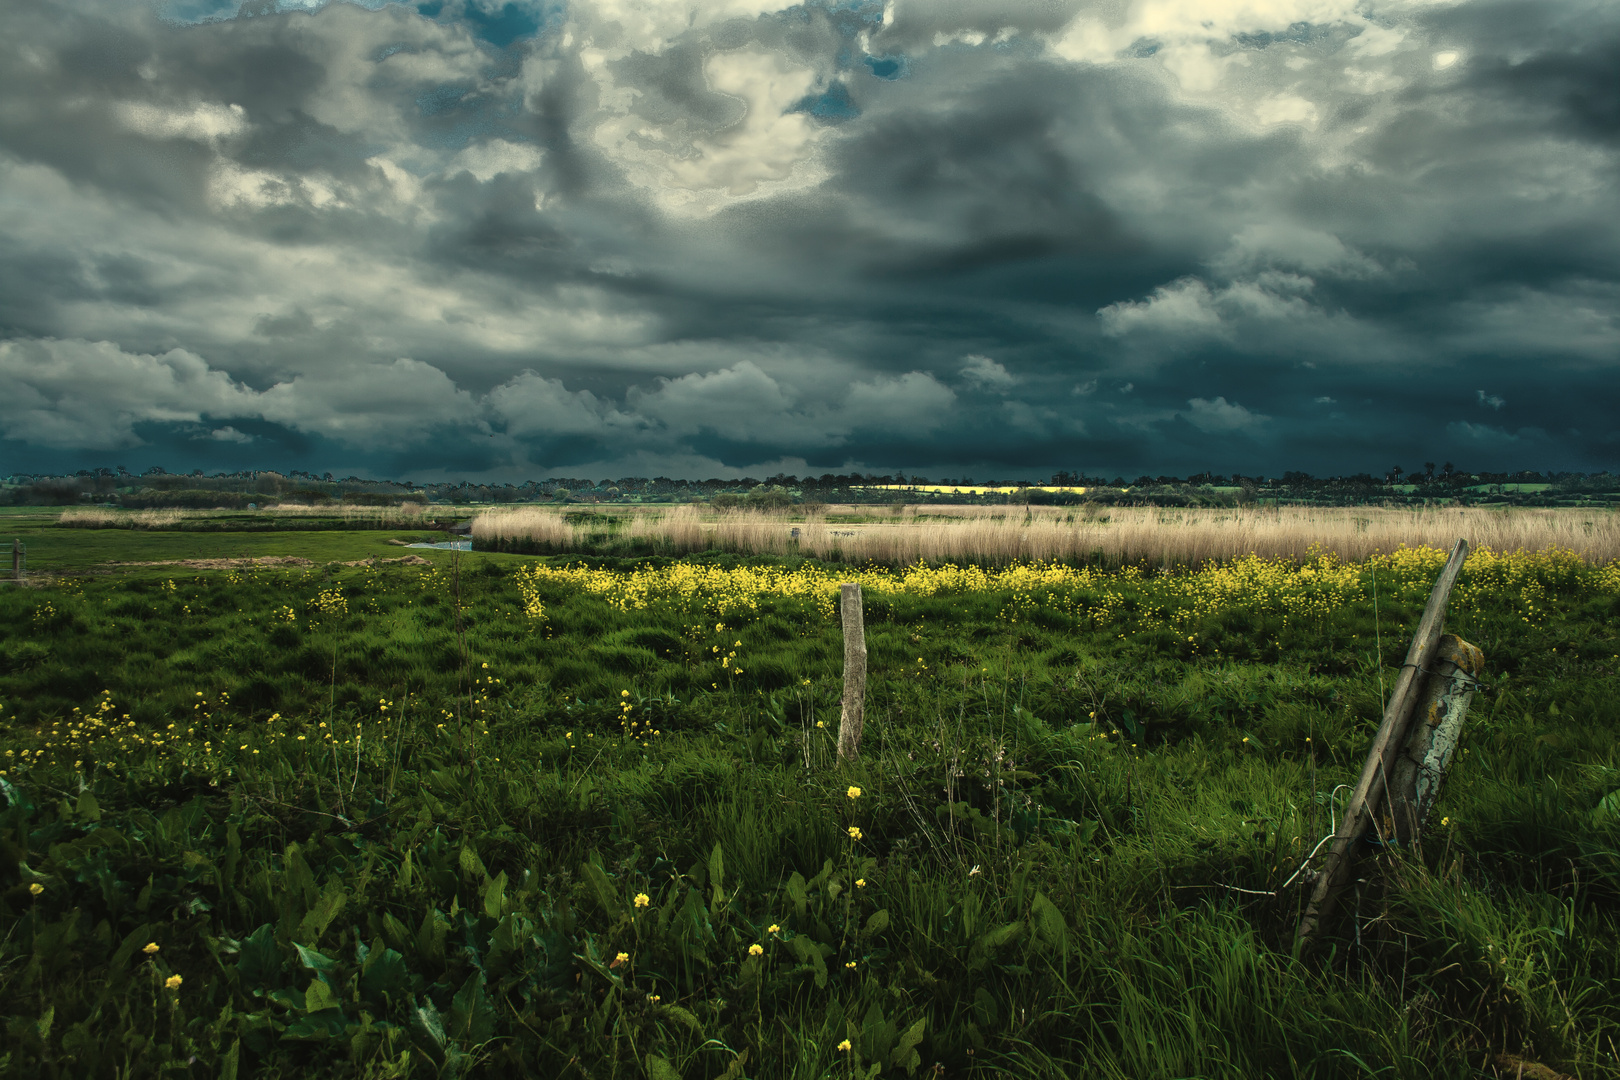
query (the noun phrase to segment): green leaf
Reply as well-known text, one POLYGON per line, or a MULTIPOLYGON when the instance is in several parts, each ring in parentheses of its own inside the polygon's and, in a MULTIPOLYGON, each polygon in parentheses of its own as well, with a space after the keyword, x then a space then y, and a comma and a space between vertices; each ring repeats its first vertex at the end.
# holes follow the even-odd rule
POLYGON ((649 1080, 681 1080, 681 1075, 668 1060, 656 1054, 648 1053, 646 1060, 647 1073, 649 1080))
POLYGON ((1592 812, 1591 816, 1598 824, 1604 824, 1620 822, 1620 788, 1606 795, 1597 805, 1592 812))
POLYGON ((1020 920, 1016 920, 988 932, 977 943, 986 950, 994 950, 1016 941, 1022 934, 1024 930, 1024 923, 1020 920))
POLYGON ((504 894, 508 881, 506 872, 502 871, 483 888, 483 904, 485 912, 489 917, 496 919, 501 918, 504 894))
POLYGON ((683 1024, 701 1037, 703 1033, 703 1027, 696 1015, 682 1007, 674 1005, 666 1005, 659 1008, 658 1012, 660 1016, 664 1016, 683 1024))
POLYGON ((459 867, 463 874, 469 878, 481 881, 488 878, 487 870, 473 847, 469 844, 463 844, 459 853, 459 867))
POLYGON ((338 1007, 339 1003, 332 990, 325 980, 317 975, 306 988, 304 994, 304 1010, 311 1013, 338 1007))
POLYGON ((287 1027, 282 1037, 289 1040, 306 1041, 336 1040, 343 1038, 347 1032, 348 1021, 340 1009, 330 1008, 301 1017, 287 1027))
POLYGON ((443 1019, 430 1000, 410 1011, 410 1026, 414 1043, 438 1066, 442 1068, 446 1059, 445 1049, 447 1040, 443 1019))
POLYGON ((315 950, 296 943, 295 948, 304 967, 322 973, 332 971, 337 965, 337 961, 315 950))
POLYGON ((794 906, 796 913, 802 916, 806 911, 808 900, 805 880, 800 873, 794 871, 787 883, 786 890, 789 899, 794 906))
POLYGON ((448 928, 448 922, 438 910, 430 907, 425 914, 423 921, 416 934, 416 947, 419 957, 431 963, 442 963, 444 958, 444 943, 448 928))
POLYGON ((236 965, 242 985, 250 990, 263 988, 275 981, 281 969, 282 958, 275 940, 273 924, 265 923, 241 941, 236 965))
POLYGON ((926 1017, 919 1019, 901 1035, 899 1042, 891 1057, 890 1064, 906 1068, 908 1075, 913 1074, 920 1064, 921 1058, 917 1048, 923 1038, 926 1026, 926 1017))
POLYGON ((889 928, 891 920, 889 914, 886 909, 880 909, 872 914, 866 922, 864 932, 868 937, 883 933, 889 928))
POLYGON ((241 1045, 241 1040, 237 1039, 232 1044, 231 1048, 221 1059, 218 1080, 238 1080, 241 1045))
POLYGON ((717 841, 708 859, 708 867, 710 883, 718 896, 723 887, 724 861, 722 846, 717 841))
POLYGON ((295 940, 316 944, 334 919, 341 913, 347 902, 347 898, 340 880, 333 877, 324 891, 299 924, 295 940))
POLYGON ((78 820, 83 821, 99 822, 101 818, 101 810, 98 802, 92 792, 88 788, 80 793, 75 810, 75 815, 78 820))
POLYGON ((736 1080, 743 1076, 743 1070, 749 1056, 749 1050, 744 1048, 721 1075, 718 1080, 736 1080))
POLYGON ((380 940, 371 949, 360 977, 359 986, 362 997, 373 1000, 381 999, 385 995, 390 999, 397 999, 404 990, 408 973, 402 954, 396 950, 383 946, 380 940))
POLYGON ((594 862, 588 861, 582 865, 582 874, 592 890, 592 894, 604 912, 611 918, 619 918, 622 913, 622 907, 612 883, 600 866, 594 862))
POLYGON ((448 1033, 469 1049, 485 1043, 493 1036, 496 1019, 495 1010, 484 991, 484 976, 479 972, 473 972, 452 1000, 450 1016, 451 1024, 448 1033))
POLYGON ((1062 913, 1042 892, 1036 891, 1031 908, 1031 919, 1037 936, 1048 946, 1066 954, 1067 948, 1067 925, 1062 913))

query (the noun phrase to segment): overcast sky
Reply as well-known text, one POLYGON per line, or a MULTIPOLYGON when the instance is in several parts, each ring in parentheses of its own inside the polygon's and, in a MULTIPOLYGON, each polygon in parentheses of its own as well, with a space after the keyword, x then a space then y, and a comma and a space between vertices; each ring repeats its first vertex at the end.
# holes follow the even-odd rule
POLYGON ((413 4, 264 0, 4 0, 0 19, 0 471, 290 468, 404 478, 690 477, 867 471, 1040 478, 1059 468, 1111 475, 1377 471, 1452 460, 1462 469, 1616 470, 1620 451, 1620 5, 1604 0, 899 0, 778 6, 771 0, 420 0, 413 4))

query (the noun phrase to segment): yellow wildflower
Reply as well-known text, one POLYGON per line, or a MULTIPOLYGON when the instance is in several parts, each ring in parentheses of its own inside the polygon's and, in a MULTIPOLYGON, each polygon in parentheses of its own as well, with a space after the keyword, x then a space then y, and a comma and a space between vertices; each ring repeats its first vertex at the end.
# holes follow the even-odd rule
POLYGON ((857 786, 851 786, 846 790, 847 797, 853 800, 861 797, 863 793, 862 789, 857 786))
POLYGON ((37 882, 30 885, 29 890, 32 895, 37 896, 43 893, 44 887, 37 882))
POLYGON ((847 832, 850 838, 857 841, 863 839, 863 833, 858 827, 852 826, 848 828, 847 832))
POLYGON ((635 897, 633 903, 636 908, 644 908, 649 906, 650 902, 650 897, 645 893, 638 893, 635 897))
POLYGON ((852 1045, 849 1039, 843 1039, 837 1046, 837 1050, 841 1052, 847 1052, 851 1050, 852 1045))
POLYGON ((748 953, 751 956, 759 956, 763 954, 764 950, 762 945, 756 943, 749 946, 748 953))
POLYGON ((165 981, 164 985, 166 989, 174 990, 179 988, 183 981, 182 976, 175 974, 168 977, 165 981))
POLYGON ((142 951, 149 956, 156 953, 160 950, 160 946, 155 942, 150 942, 144 946, 142 951))

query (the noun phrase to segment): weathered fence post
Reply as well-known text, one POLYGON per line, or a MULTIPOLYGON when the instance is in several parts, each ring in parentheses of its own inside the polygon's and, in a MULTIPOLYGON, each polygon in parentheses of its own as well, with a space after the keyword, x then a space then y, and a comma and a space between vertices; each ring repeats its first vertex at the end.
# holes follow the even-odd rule
POLYGON ((1433 588, 1360 777, 1339 824, 1297 932, 1297 945, 1305 947, 1331 912, 1337 893, 1349 877, 1352 849, 1376 814, 1382 799, 1391 786, 1396 757, 1403 745, 1424 676, 1437 654, 1447 602, 1469 550, 1466 539, 1459 539, 1433 588))
POLYGON ((19 581, 23 579, 25 568, 25 548, 19 538, 14 540, 12 555, 13 559, 13 579, 19 581))
POLYGON ((840 761, 851 761, 857 757, 862 733, 867 654, 864 639, 864 621, 861 587, 858 583, 842 583, 840 587, 840 605, 844 644, 844 685, 838 741, 838 757, 840 761))
POLYGON ((1453 758, 1466 714, 1483 667, 1483 653, 1476 647, 1450 634, 1442 636, 1403 746, 1390 779, 1390 804, 1385 814, 1384 831, 1404 845, 1419 837, 1453 758))

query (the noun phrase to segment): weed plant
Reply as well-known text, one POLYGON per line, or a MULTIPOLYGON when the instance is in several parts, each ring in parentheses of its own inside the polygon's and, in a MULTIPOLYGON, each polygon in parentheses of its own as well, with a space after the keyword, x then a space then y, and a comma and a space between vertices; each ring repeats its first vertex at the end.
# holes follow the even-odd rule
POLYGON ((1042 566, 863 569, 871 679, 862 759, 835 763, 841 649, 834 597, 847 568, 731 557, 625 562, 478 557, 441 566, 132 574, 0 592, 0 1013, 4 1075, 775 1077, 972 1076, 1432 1076, 1620 1074, 1620 657, 1620 574, 1556 552, 1470 559, 1447 625, 1486 651, 1490 687, 1474 699, 1463 750, 1420 847, 1368 850, 1321 951, 1294 957, 1302 862, 1333 825, 1345 784, 1353 782, 1443 553, 1419 548, 1362 564, 1254 560, 1174 574, 1042 566))

